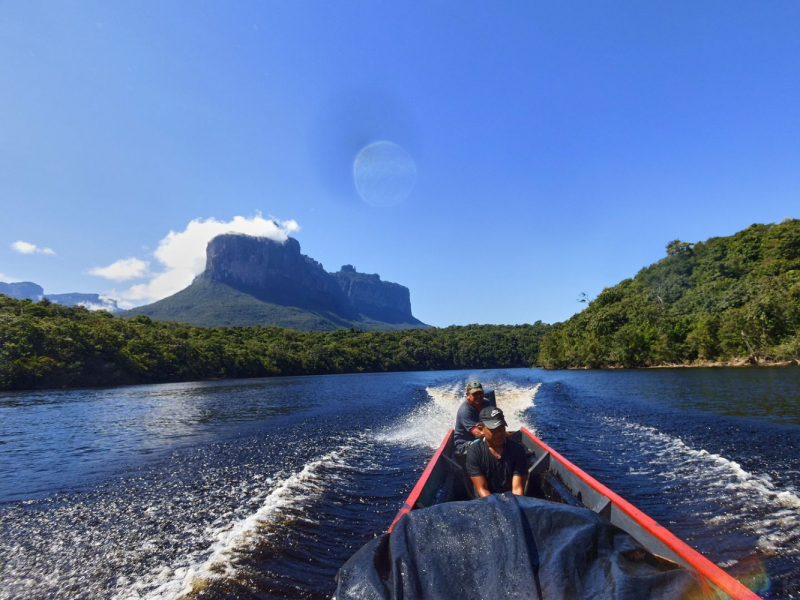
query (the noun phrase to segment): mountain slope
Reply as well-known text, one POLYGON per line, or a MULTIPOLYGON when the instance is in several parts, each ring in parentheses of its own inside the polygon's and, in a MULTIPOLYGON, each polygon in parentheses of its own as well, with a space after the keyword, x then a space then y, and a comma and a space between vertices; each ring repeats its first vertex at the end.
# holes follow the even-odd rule
POLYGON ((349 319, 330 311, 297 307, 262 301, 255 295, 220 282, 200 278, 187 288, 167 298, 149 305, 132 309, 119 314, 122 318, 143 315, 162 321, 174 321, 200 326, 248 326, 268 324, 296 330, 327 331, 342 328, 354 327, 366 330, 389 330, 428 327, 419 321, 390 323, 381 322, 362 315, 356 315, 349 319))

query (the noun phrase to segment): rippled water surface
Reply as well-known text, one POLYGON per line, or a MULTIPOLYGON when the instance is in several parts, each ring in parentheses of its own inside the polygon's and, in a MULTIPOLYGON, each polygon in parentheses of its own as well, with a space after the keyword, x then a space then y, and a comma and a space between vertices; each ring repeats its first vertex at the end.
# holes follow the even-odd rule
POLYGON ((0 598, 171 598, 187 593, 214 598, 280 597, 327 598, 333 592, 335 572, 358 547, 386 528, 452 422, 467 379, 478 377, 495 390, 512 427, 524 424, 567 457, 768 598, 800 598, 800 369, 769 369, 688 369, 633 371, 571 371, 509 370, 380 374, 208 382, 110 389, 0 394, 0 598))

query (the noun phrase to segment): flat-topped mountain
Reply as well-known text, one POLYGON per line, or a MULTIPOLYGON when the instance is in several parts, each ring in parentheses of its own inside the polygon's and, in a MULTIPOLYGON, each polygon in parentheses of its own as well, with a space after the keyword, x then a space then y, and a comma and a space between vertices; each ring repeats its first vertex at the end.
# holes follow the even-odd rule
POLYGON ((43 296, 52 302, 66 306, 83 306, 91 310, 106 310, 109 312, 117 312, 120 310, 115 300, 93 293, 65 293, 63 294, 47 294, 43 296))
POLYGON ((0 293, 15 299, 30 299, 36 301, 41 300, 45 294, 42 286, 32 282, 18 282, 10 283, 0 282, 0 293))
POLYGON ((0 282, 0 293, 15 299, 29 299, 37 302, 45 298, 55 303, 70 307, 77 306, 83 306, 91 310, 105 310, 116 313, 119 309, 115 301, 97 294, 89 293, 45 294, 42 286, 32 282, 22 282, 8 283, 0 282))
POLYGON ((364 329, 401 329, 427 326, 412 315, 409 289, 396 283, 382 281, 379 275, 358 273, 352 265, 346 265, 336 273, 328 273, 319 262, 301 253, 299 242, 291 237, 282 243, 268 239, 238 234, 223 234, 212 239, 207 246, 205 271, 187 288, 170 297, 149 305, 126 311, 122 316, 145 315, 158 320, 171 320, 206 326, 223 326, 276 325, 293 329, 320 330, 353 327, 364 329))

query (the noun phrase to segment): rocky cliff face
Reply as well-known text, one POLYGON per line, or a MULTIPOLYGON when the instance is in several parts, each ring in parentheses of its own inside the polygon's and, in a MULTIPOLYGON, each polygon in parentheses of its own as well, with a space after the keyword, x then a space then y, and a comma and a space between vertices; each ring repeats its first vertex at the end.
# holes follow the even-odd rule
POLYGON ((248 292, 263 301, 294 306, 342 312, 345 308, 336 280, 317 262, 301 253, 299 242, 291 237, 284 244, 269 239, 235 234, 226 234, 215 237, 208 245, 206 267, 203 278, 228 284, 237 289, 248 292))
POLYGON ((420 323, 412 316, 409 289, 396 283, 381 281, 379 275, 358 273, 352 265, 346 265, 337 273, 327 273, 321 264, 300 252, 300 242, 290 237, 284 244, 268 239, 236 234, 226 234, 215 237, 208 245, 206 268, 200 278, 223 283, 254 296, 263 301, 298 307, 331 311, 350 318, 359 314, 381 321, 401 323, 420 323))
POLYGON ((333 274, 338 281, 348 307, 357 312, 378 320, 401 321, 406 317, 411 317, 411 309, 409 288, 396 283, 381 281, 380 276, 376 274, 370 274, 358 273, 352 265, 344 265, 339 272, 333 274))

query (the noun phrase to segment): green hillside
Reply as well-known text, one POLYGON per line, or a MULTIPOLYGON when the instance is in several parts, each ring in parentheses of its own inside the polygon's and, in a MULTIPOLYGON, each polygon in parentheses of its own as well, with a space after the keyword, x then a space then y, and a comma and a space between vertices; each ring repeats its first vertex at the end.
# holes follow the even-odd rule
POLYGON ((354 327, 365 330, 391 330, 428 327, 421 323, 385 323, 362 316, 357 319, 348 320, 331 312, 281 305, 263 301, 256 297, 219 282, 198 278, 187 288, 169 297, 149 305, 132 309, 118 314, 121 318, 142 315, 161 321, 175 321, 200 326, 250 326, 267 324, 297 330, 324 331, 354 327))
POLYGON ((551 368, 578 367, 633 367, 691 363, 701 361, 735 361, 739 359, 755 364, 767 361, 796 360, 800 355, 800 220, 788 220, 776 225, 754 225, 732 236, 715 238, 693 244, 676 240, 667 245, 667 257, 599 294, 584 311, 553 327, 543 339, 539 359, 541 365, 551 368))
POLYGON ((186 381, 199 379, 446 369, 468 369, 530 366, 536 363, 540 340, 549 326, 541 323, 520 326, 474 325, 460 327, 412 329, 400 331, 364 331, 351 328, 325 332, 297 331, 270 326, 205 328, 170 322, 157 322, 143 315, 121 320, 104 311, 91 312, 82 307, 69 308, 46 301, 15 300, 0 294, 0 390, 29 389, 186 381))

